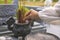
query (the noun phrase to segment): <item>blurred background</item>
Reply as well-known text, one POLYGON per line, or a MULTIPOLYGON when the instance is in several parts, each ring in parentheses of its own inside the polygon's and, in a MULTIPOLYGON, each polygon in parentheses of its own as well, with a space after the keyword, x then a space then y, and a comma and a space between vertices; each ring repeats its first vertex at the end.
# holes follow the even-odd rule
MULTIPOLYGON (((44 4, 45 0, 19 0, 19 4, 20 2, 25 5, 36 6, 44 6, 44 4)), ((0 4, 5 4, 5 1, 7 1, 7 0, 0 0, 0 4)), ((59 0, 51 0, 53 1, 52 5, 53 5, 59 0)), ((10 4, 14 1, 12 0, 8 0, 8 3, 9 4, 10 4)))

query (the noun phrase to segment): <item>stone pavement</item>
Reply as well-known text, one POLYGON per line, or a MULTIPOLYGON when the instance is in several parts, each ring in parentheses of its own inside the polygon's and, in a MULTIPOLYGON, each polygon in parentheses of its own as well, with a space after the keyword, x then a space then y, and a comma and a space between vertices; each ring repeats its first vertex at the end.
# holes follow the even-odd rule
MULTIPOLYGON (((41 27, 43 27, 43 26, 39 26, 40 24, 38 25, 38 23, 33 24, 35 25, 32 32, 31 32, 31 34, 30 34, 26 37, 27 40, 29 40, 29 39, 27 39, 29 37, 29 38, 32 37, 33 34, 37 33, 37 32, 45 32, 45 29, 41 29, 41 27), (29 36, 30 35, 30 37, 29 36), (38 25, 38 26, 37 26, 38 25)), ((0 40, 7 40, 8 39, 8 40, 19 40, 17 38, 15 38, 8 35, 8 34, 6 34, 1 36, 1 34, 0 34, 0 40)), ((0 26, 0 33, 1 33, 2 31, 4 32, 8 30, 6 25, 0 26)), ((32 39, 33 40, 33 39, 32 39)))
POLYGON ((41 33, 35 33, 37 34, 32 34, 27 36, 27 40, 58 40, 58 39, 51 35, 49 35, 41 33))
MULTIPOLYGON (((27 35, 28 36, 24 39, 29 40, 58 40, 58 39, 51 35, 43 34, 38 32, 38 33, 31 34, 27 35)), ((0 36, 0 40, 18 40, 18 39, 10 36, 0 36)), ((18 38, 20 39, 20 40, 22 39, 18 38)))
POLYGON ((7 36, 2 36, 1 35, 0 40, 18 40, 18 39, 13 37, 7 36))

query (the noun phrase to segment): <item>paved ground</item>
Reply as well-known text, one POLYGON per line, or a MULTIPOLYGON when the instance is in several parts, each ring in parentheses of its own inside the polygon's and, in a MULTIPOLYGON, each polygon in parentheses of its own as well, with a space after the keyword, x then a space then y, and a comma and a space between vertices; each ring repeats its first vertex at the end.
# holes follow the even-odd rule
MULTIPOLYGON (((33 27, 36 29, 32 30, 37 32, 34 32, 30 34, 29 34, 31 38, 31 36, 35 33, 40 32, 44 32, 45 29, 40 30, 39 28, 41 27, 36 25, 38 25, 38 23, 33 24, 38 27, 33 27)), ((15 38, 7 35, 3 35, 1 36, 0 34, 0 40, 8 40, 6 39, 11 40, 9 39, 14 40, 18 40, 15 38)), ((3 31, 4 32, 8 30, 6 25, 2 25, 1 27, 0 25, 0 33, 3 31)), ((29 38, 29 37, 28 35, 27 37, 26 39, 28 40, 30 39, 28 39, 27 38, 29 38)), ((39 23, 39 25, 40 25, 40 24, 39 23)))
MULTIPOLYGON (((30 34, 24 39, 29 40, 57 40, 57 38, 53 37, 55 36, 45 34, 37 33, 33 33, 35 34, 30 34)), ((2 36, 1 35, 0 40, 18 40, 18 39, 10 36, 2 36)), ((19 39, 20 39, 21 40, 21 36, 19 39)))
MULTIPOLYGON (((49 36, 44 34, 41 34, 40 32, 37 32, 29 34, 26 38, 28 40, 56 40, 55 37, 54 37, 50 35, 49 36)), ((60 38, 60 33, 59 29, 60 31, 60 27, 55 25, 49 25, 52 27, 48 27, 48 31, 46 32, 52 33, 57 35, 57 33, 60 38)), ((8 38, 9 40, 11 39, 14 40, 12 39, 16 40, 14 39, 18 40, 16 38, 8 36, 8 38)), ((1 26, 0 25, 1 28, 0 28, 0 30, 2 30, 2 28, 4 29, 3 31, 5 31, 5 29, 7 27, 1 26)), ((0 38, 1 38, 4 40, 5 40, 5 39, 7 35, 5 36, 1 36, 0 38)), ((40 30, 39 29, 39 31, 40 31, 40 30)), ((1 40, 2 39, 0 39, 0 40, 1 40)))
POLYGON ((27 40, 56 40, 58 39, 53 36, 45 34, 41 33, 43 34, 39 33, 35 33, 37 34, 32 34, 27 36, 27 40))

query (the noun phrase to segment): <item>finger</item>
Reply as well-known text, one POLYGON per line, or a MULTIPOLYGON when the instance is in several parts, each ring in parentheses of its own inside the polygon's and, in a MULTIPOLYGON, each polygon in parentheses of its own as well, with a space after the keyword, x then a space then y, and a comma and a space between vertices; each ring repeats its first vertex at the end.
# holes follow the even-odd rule
POLYGON ((30 11, 26 13, 25 16, 25 17, 29 15, 30 15, 31 11, 30 11))
POLYGON ((23 20, 27 20, 31 19, 31 14, 25 17, 24 18, 23 20))
POLYGON ((27 16, 31 14, 33 12, 31 11, 35 11, 33 9, 29 9, 31 10, 24 15, 27 16))

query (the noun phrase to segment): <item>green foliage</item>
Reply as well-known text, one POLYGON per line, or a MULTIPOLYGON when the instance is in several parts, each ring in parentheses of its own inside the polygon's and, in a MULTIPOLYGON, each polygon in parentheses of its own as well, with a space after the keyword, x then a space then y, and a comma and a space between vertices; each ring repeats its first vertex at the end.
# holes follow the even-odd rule
POLYGON ((59 0, 53 0, 53 2, 57 2, 59 0))
POLYGON ((8 3, 11 4, 12 2, 12 0, 8 0, 8 3))
POLYGON ((35 1, 39 1, 41 0, 37 0, 35 1))
MULTIPOLYGON (((0 4, 4 4, 4 0, 0 0, 0 4)), ((12 2, 12 0, 8 0, 8 4, 11 4, 12 2)))
POLYGON ((0 0, 0 4, 3 4, 4 2, 4 0, 0 0))
MULTIPOLYGON (((29 11, 29 9, 24 7, 25 6, 19 6, 19 9, 18 7, 17 12, 20 10, 22 15, 26 15, 24 14, 29 11)), ((15 15, 19 16, 17 14, 15 15)))
MULTIPOLYGON (((59 0, 52 0, 53 2, 57 2, 59 0)), ((44 1, 45 1, 46 0, 44 0, 44 1)))
POLYGON ((19 9, 17 10, 21 10, 23 15, 28 11, 30 11, 28 9, 23 6, 19 6, 19 9))
POLYGON ((23 6, 19 6, 18 10, 17 11, 16 16, 19 24, 20 23, 24 23, 25 21, 23 19, 25 15, 25 13, 29 11, 29 9, 28 9, 23 6))

